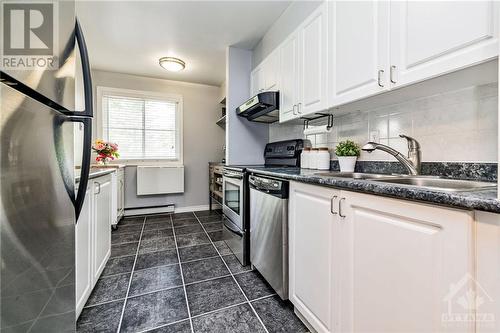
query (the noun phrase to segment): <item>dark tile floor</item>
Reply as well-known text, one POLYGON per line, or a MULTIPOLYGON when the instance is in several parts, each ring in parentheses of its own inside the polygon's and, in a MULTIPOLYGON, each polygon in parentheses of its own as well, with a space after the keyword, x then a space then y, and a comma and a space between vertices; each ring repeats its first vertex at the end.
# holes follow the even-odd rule
POLYGON ((242 266, 225 243, 222 234, 221 211, 199 212, 127 218, 120 222, 118 229, 112 233, 111 257, 78 320, 77 332, 164 332, 188 333, 229 332, 234 333, 283 332, 292 333, 307 332, 306 328, 294 314, 290 303, 281 301, 256 270, 242 266))

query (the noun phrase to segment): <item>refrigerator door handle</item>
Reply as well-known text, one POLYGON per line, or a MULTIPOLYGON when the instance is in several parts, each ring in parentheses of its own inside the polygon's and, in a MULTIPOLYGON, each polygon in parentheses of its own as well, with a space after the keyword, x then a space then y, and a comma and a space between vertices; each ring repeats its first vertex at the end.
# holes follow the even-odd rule
POLYGON ((69 120, 73 122, 78 122, 82 123, 84 127, 83 130, 83 149, 81 171, 79 184, 76 199, 74 202, 76 218, 78 222, 78 218, 82 209, 85 198, 86 191, 89 179, 90 167, 91 152, 91 148, 92 122, 92 118, 80 117, 69 117, 69 120))
POLYGON ((78 19, 76 19, 75 32, 76 42, 77 40, 82 66, 83 79, 84 93, 84 98, 85 108, 84 112, 75 112, 74 115, 84 116, 89 117, 93 117, 93 105, 92 86, 91 71, 90 64, 87 47, 85 41, 83 32, 78 19))

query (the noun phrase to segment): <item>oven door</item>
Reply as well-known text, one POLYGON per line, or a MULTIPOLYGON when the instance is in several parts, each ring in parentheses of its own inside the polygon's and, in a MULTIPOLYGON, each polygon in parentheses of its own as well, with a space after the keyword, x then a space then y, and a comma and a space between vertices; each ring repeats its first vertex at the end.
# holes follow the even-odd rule
POLYGON ((224 171, 223 180, 223 212, 225 216, 229 219, 241 230, 243 229, 243 222, 242 224, 243 216, 243 174, 238 172, 224 171))

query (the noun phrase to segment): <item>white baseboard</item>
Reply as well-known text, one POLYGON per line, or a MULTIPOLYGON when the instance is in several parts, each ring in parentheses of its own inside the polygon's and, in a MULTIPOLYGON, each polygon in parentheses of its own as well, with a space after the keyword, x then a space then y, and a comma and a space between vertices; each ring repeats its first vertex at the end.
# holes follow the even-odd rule
MULTIPOLYGON (((124 214, 126 216, 145 215, 150 214, 173 213, 193 212, 198 211, 208 210, 210 205, 199 205, 197 206, 190 206, 174 208, 173 206, 153 208, 141 208, 126 210, 124 214)), ((222 207, 218 204, 213 204, 211 209, 219 209, 222 207)))

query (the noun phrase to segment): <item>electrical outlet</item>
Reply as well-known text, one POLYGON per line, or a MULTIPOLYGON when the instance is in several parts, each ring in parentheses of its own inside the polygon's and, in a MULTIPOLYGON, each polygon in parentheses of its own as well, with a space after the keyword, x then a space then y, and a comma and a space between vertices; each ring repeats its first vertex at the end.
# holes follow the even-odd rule
POLYGON ((370 141, 378 143, 380 143, 380 131, 378 130, 374 130, 370 132, 370 141))

